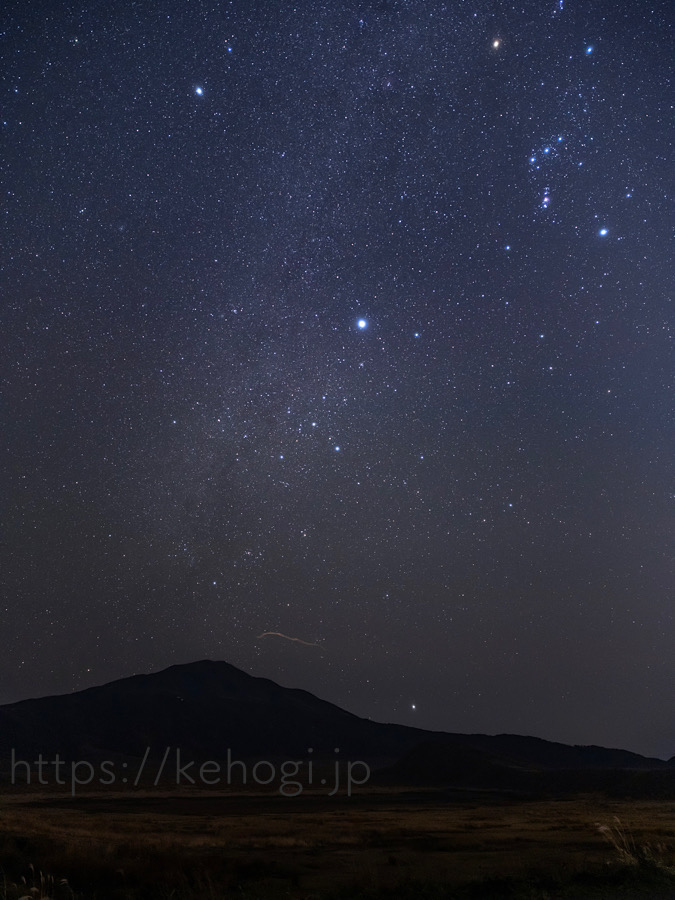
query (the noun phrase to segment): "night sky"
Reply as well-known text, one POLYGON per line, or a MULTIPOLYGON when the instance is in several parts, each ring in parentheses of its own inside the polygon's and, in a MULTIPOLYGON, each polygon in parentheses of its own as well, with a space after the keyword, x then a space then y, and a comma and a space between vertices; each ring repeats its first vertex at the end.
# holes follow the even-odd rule
POLYGON ((672 93, 668 2, 373 0, 369 2, 94 2, 11 2, 4 7, 0 48, 1 139, 0 306, 2 388, 0 702, 62 692, 202 658, 221 659, 376 719, 460 732, 513 732, 573 743, 597 743, 664 757, 675 755, 673 585, 672 266, 672 93))

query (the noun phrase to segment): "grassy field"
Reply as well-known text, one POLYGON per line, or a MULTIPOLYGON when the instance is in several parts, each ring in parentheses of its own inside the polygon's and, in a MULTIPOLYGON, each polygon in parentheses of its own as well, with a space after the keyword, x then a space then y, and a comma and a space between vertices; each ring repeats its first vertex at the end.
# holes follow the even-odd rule
POLYGON ((554 802, 518 802, 491 797, 450 799, 434 793, 383 792, 359 793, 351 798, 252 796, 91 795, 73 800, 65 796, 5 795, 0 804, 0 900, 79 897, 104 900, 252 898, 455 898, 675 898, 675 806, 671 803, 612 802, 594 797, 554 802))

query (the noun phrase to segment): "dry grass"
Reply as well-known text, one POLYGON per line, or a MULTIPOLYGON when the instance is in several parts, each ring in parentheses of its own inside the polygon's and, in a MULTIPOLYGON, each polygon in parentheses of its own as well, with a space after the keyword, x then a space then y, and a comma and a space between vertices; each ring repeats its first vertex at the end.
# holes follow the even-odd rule
POLYGON ((624 865, 648 868, 658 868, 675 875, 675 866, 669 865, 667 858, 672 856, 667 845, 659 840, 653 843, 638 839, 621 821, 619 817, 615 815, 611 825, 596 823, 597 830, 616 851, 618 862, 624 865))
POLYGON ((2 883, 0 889, 0 897, 4 900, 11 900, 16 897, 20 900, 55 900, 59 898, 73 900, 73 893, 66 878, 56 878, 37 869, 30 863, 28 869, 28 875, 20 875, 16 882, 8 881, 6 876, 3 872, 2 883))
POLYGON ((85 898, 104 900, 247 898, 448 897, 675 897, 675 820, 673 804, 608 801, 593 798, 564 801, 478 804, 442 802, 432 795, 414 799, 392 792, 344 799, 306 796, 302 799, 233 797, 91 797, 75 800, 5 798, 0 814, 0 900, 35 900, 85 898), (588 893, 568 893, 583 882, 588 893), (644 884, 653 893, 640 893, 644 884))

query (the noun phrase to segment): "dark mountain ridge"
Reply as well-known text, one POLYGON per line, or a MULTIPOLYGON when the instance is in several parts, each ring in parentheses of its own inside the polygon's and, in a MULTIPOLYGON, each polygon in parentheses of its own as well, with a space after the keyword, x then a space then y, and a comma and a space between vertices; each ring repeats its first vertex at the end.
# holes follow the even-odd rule
POLYGON ((26 700, 0 707, 0 755, 7 761, 12 749, 21 760, 59 753, 62 759, 141 758, 149 746, 151 758, 159 758, 167 746, 200 760, 225 760, 229 748, 236 758, 262 759, 305 758, 310 747, 316 757, 334 758, 334 749, 339 747, 341 759, 364 759, 371 767, 390 766, 391 777, 419 783, 432 768, 438 780, 447 780, 449 769, 472 778, 492 770, 501 785, 510 771, 518 785, 523 781, 523 770, 675 770, 674 762, 644 757, 629 751, 592 746, 571 746, 528 736, 443 733, 365 720, 303 690, 284 688, 269 679, 254 677, 224 662, 206 660, 177 666, 155 673, 137 675, 70 694, 26 700))

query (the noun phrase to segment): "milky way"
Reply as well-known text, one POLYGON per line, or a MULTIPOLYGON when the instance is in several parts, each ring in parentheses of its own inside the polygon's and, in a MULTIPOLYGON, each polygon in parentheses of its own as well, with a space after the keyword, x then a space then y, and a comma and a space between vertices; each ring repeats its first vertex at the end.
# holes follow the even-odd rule
POLYGON ((219 658, 376 718, 456 731, 520 732, 568 742, 609 744, 663 756, 675 754, 672 714, 672 356, 669 342, 672 167, 667 4, 398 2, 271 4, 112 4, 81 7, 9 3, 3 29, 0 270, 3 396, 1 617, 4 646, 0 702, 72 689, 197 658, 219 658), (319 655, 288 641, 256 641, 261 631, 296 635, 327 650, 319 655))

